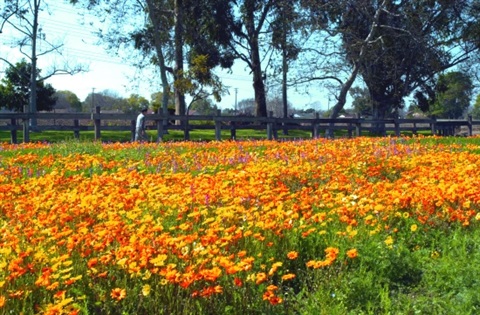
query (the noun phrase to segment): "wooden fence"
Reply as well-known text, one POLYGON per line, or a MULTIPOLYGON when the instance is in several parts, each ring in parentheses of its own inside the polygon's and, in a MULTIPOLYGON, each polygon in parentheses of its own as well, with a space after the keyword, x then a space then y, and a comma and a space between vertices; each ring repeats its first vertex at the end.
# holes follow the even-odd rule
MULTIPOLYGON (((365 132, 373 131, 379 125, 385 126, 384 130, 392 132, 397 136, 409 131, 414 134, 420 131, 426 131, 435 135, 458 135, 460 130, 466 130, 461 133, 466 136, 471 136, 475 125, 480 125, 480 120, 472 120, 471 116, 466 119, 448 120, 431 118, 413 119, 389 119, 377 120, 358 118, 339 118, 335 119, 321 118, 317 114, 315 118, 281 118, 273 117, 272 113, 267 117, 222 116, 219 110, 216 115, 192 115, 188 116, 152 114, 145 116, 150 129, 156 129, 157 141, 161 141, 168 130, 183 130, 185 141, 190 139, 189 131, 196 129, 210 129, 215 131, 215 139, 221 141, 221 130, 230 130, 230 139, 236 139, 236 131, 242 129, 265 130, 267 140, 278 139, 278 131, 299 130, 311 131, 311 138, 318 138, 328 131, 341 130, 345 131, 349 137, 360 136, 365 132), (181 124, 171 124, 173 120, 181 124)), ((33 129, 29 124, 30 119, 35 118, 38 124, 33 128, 38 131, 50 130, 65 131, 72 131, 75 138, 79 138, 81 131, 93 130, 95 140, 101 140, 101 131, 109 130, 120 131, 130 131, 134 139, 136 114, 104 113, 97 107, 95 113, 38 113, 34 114, 14 113, 0 113, 0 130, 10 130, 12 143, 17 143, 17 132, 23 131, 23 142, 29 142, 29 132, 33 129)))

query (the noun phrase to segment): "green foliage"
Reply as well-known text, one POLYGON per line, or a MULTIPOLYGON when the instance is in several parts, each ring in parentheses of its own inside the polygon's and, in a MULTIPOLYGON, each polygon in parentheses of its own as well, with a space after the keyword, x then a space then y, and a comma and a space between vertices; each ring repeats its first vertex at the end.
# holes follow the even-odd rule
POLYGON ((216 115, 218 109, 216 105, 212 103, 213 102, 208 99, 201 99, 194 102, 190 105, 190 110, 193 110, 197 112, 197 114, 204 115, 216 115))
POLYGON ((480 94, 478 95, 477 96, 475 102, 473 106, 473 108, 471 112, 472 118, 476 119, 480 119, 480 94))
POLYGON ((57 97, 57 101, 55 105, 55 109, 69 109, 75 112, 80 112, 82 109, 82 102, 81 102, 76 94, 70 91, 57 91, 55 95, 57 97))
MULTIPOLYGON (((151 95, 151 99, 150 103, 152 108, 155 112, 158 112, 162 107, 162 101, 164 96, 162 92, 156 92, 151 95)), ((171 91, 168 96, 168 108, 173 110, 172 114, 174 114, 175 110, 174 94, 171 91)))
POLYGON ((460 72, 450 72, 440 76, 437 83, 436 94, 436 98, 430 111, 431 114, 441 118, 447 118, 454 119, 462 117, 466 109, 469 107, 471 99, 473 87, 472 81, 467 74, 460 72))
MULTIPOLYGON (((6 108, 18 112, 22 112, 25 105, 29 105, 31 66, 24 59, 22 61, 10 66, 6 71, 5 78, 1 79, 0 90, 0 105, 6 108)), ((55 103, 56 103, 55 90, 50 84, 46 84, 42 81, 37 81, 37 110, 42 111, 48 111, 52 110, 55 103)), ((36 77, 38 78, 41 70, 37 69, 36 77)))
POLYGON ((148 107, 150 106, 149 101, 145 98, 137 94, 131 94, 126 100, 128 107, 124 108, 122 112, 130 114, 139 112, 141 108, 148 107))
POLYGON ((197 101, 206 99, 211 95, 217 102, 221 101, 221 98, 227 91, 221 82, 220 78, 212 72, 212 69, 208 66, 209 58, 207 55, 197 55, 191 62, 189 70, 185 72, 182 79, 177 79, 175 82, 175 87, 183 93, 190 95, 193 98, 192 103, 197 101))
POLYGON ((352 104, 353 109, 354 108, 355 112, 361 115, 362 116, 371 116, 372 114, 372 102, 369 93, 368 89, 358 87, 354 87, 350 89, 350 93, 353 99, 352 104))

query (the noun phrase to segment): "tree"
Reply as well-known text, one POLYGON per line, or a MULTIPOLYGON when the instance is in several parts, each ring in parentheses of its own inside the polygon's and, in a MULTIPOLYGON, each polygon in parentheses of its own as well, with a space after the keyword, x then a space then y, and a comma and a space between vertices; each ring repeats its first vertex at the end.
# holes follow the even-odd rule
POLYGON ((117 92, 109 89, 96 93, 90 93, 86 98, 84 102, 84 111, 89 111, 93 112, 95 109, 95 107, 100 107, 100 111, 114 111, 118 112, 127 113, 137 112, 140 106, 139 104, 146 105, 148 104, 148 100, 138 95, 134 94, 130 95, 130 97, 126 99, 117 92))
POLYGON ((472 95, 473 85, 471 78, 464 73, 456 71, 440 75, 436 88, 436 97, 429 112, 439 118, 445 118, 456 119, 461 117, 467 109, 469 107, 472 95))
MULTIPOLYGON (((344 3, 344 1, 332 2, 334 1, 326 1, 306 0, 302 3, 309 11, 312 27, 320 32, 321 38, 325 38, 327 44, 325 49, 313 50, 319 53, 322 58, 316 57, 316 59, 324 59, 345 60, 350 67, 345 78, 340 77, 338 73, 341 73, 342 66, 338 67, 334 63, 326 62, 322 69, 326 69, 328 72, 319 76, 315 76, 307 75, 307 80, 326 80, 336 82, 338 91, 336 96, 337 102, 331 109, 329 114, 331 118, 336 118, 343 109, 346 103, 348 92, 352 86, 360 72, 364 59, 368 55, 371 43, 376 41, 376 32, 380 24, 380 17, 385 8, 387 1, 385 0, 380 3, 369 20, 365 21, 366 32, 357 37, 354 46, 355 50, 349 54, 343 42, 342 37, 349 36, 351 32, 346 26, 343 19, 345 11, 354 6, 353 2, 344 3), (339 42, 343 46, 338 47, 339 42)), ((327 137, 333 137, 333 122, 327 130, 327 137)))
POLYGON ((190 106, 190 110, 194 110, 196 112, 201 115, 216 115, 217 113, 218 107, 209 99, 199 99, 191 104, 190 106))
MULTIPOLYGON (((30 72, 33 67, 24 60, 23 60, 15 65, 7 68, 4 79, 1 80, 0 89, 0 104, 4 104, 4 107, 17 112, 22 112, 26 108, 29 103, 31 86, 30 81, 31 76, 30 72)), ((52 110, 55 103, 56 103, 55 90, 50 84, 46 84, 42 81, 36 81, 36 90, 34 94, 36 96, 35 103, 37 104, 38 110, 47 111, 52 110)), ((37 68, 37 72, 33 77, 38 78, 40 74, 41 70, 37 68)))
POLYGON ((354 87, 350 89, 350 93, 353 99, 352 103, 352 107, 354 108, 355 113, 359 114, 362 116, 372 116, 372 104, 368 89, 364 88, 356 87, 354 87))
MULTIPOLYGON (((85 0, 70 0, 72 4, 83 3, 89 8, 102 8, 109 12, 109 17, 113 20, 112 25, 102 37, 114 48, 131 44, 155 65, 159 67, 162 84, 162 111, 166 114, 168 110, 168 98, 172 89, 174 93, 176 113, 180 115, 185 114, 186 106, 184 93, 185 79, 185 61, 189 69, 198 56, 204 56, 209 60, 206 64, 209 74, 216 66, 229 67, 233 64, 233 55, 228 51, 227 46, 231 32, 225 28, 224 19, 231 19, 231 0, 176 0, 172 1, 152 0, 125 2, 121 0, 107 1, 85 0), (148 15, 143 24, 139 24, 132 30, 132 24, 118 24, 118 20, 132 19, 145 13, 148 15), (169 81, 169 77, 173 77, 173 90, 169 81), (119 30, 122 26, 128 29, 124 32, 119 30)), ((195 77, 196 82, 205 86, 213 82, 211 76, 204 73, 201 77, 195 77)))
POLYGON ((137 94, 132 94, 127 98, 126 103, 128 107, 121 110, 125 113, 137 113, 144 107, 149 107, 150 105, 148 100, 144 97, 137 94))
POLYGON ((203 100, 207 100, 211 95, 216 101, 220 101, 222 96, 226 93, 226 89, 223 86, 218 76, 212 74, 207 63, 208 63, 208 57, 204 55, 198 55, 191 61, 189 70, 185 72, 182 80, 176 80, 175 85, 176 89, 182 92, 190 95, 192 99, 188 107, 189 110, 193 103, 203 100))
POLYGON ((76 94, 70 91, 57 91, 55 94, 57 101, 55 105, 55 109, 64 109, 68 111, 80 112, 82 109, 82 102, 81 102, 76 94))
POLYGON ((265 83, 266 74, 262 67, 262 60, 260 52, 262 43, 266 41, 264 32, 267 16, 272 13, 275 0, 245 0, 238 2, 236 11, 240 13, 236 19, 232 22, 233 24, 231 28, 234 33, 234 39, 229 46, 234 52, 236 57, 240 59, 246 63, 252 74, 253 78, 253 86, 255 97, 255 113, 257 117, 267 117, 267 109, 265 83))
MULTIPOLYGON (((281 72, 281 86, 283 117, 287 119, 289 108, 288 97, 287 93, 288 89, 288 75, 290 64, 293 61, 297 59, 301 50, 299 40, 295 38, 298 31, 298 29, 303 29, 306 24, 302 14, 299 13, 300 8, 298 6, 296 1, 285 0, 283 1, 276 1, 274 8, 274 19, 271 25, 272 31, 272 46, 281 53, 281 66, 279 67, 281 72)), ((288 128, 285 127, 283 130, 283 134, 288 135, 288 128)))
MULTIPOLYGON (((276 95, 278 96, 272 96, 267 98, 267 108, 269 112, 273 112, 274 117, 284 117, 285 106, 283 96, 284 95, 280 96, 276 95)), ((288 118, 288 113, 292 111, 292 104, 287 102, 286 111, 287 109, 287 116, 288 118)))
POLYGON ((237 114, 240 115, 245 115, 250 116, 254 115, 256 108, 256 106, 255 99, 243 99, 239 101, 237 105, 237 114))
POLYGON ((163 101, 168 98, 167 109, 167 115, 168 113, 172 114, 175 113, 175 105, 174 101, 173 94, 174 93, 170 92, 170 95, 165 98, 163 94, 163 92, 156 92, 151 95, 150 102, 151 106, 155 112, 158 112, 163 111, 162 108, 163 101))
POLYGON ((274 8, 274 19, 271 25, 272 31, 272 43, 273 47, 281 52, 281 76, 283 112, 283 116, 285 119, 288 115, 288 100, 287 91, 288 79, 287 79, 290 61, 297 59, 300 51, 299 43, 295 39, 295 34, 300 26, 305 24, 301 18, 302 16, 298 11, 295 1, 284 0, 282 1, 276 1, 274 8))
POLYGON ((358 49, 356 43, 364 38, 371 30, 371 26, 379 7, 383 7, 378 18, 378 26, 375 30, 373 41, 369 43, 368 52, 362 60, 359 72, 368 88, 372 99, 374 117, 383 118, 397 111, 403 107, 403 99, 416 90, 434 82, 438 74, 466 60, 472 51, 463 49, 464 40, 461 35, 464 29, 464 23, 471 19, 466 15, 472 2, 468 0, 446 1, 404 1, 400 2, 392 1, 385 1, 381 3, 374 1, 358 0, 350 3, 343 15, 343 25, 348 32, 343 33, 342 40, 347 53, 347 58, 358 55, 358 49))
MULTIPOLYGON (((404 104, 404 98, 413 94, 420 95, 431 88, 439 74, 468 60, 477 49, 471 42, 474 36, 469 37, 465 35, 470 25, 478 25, 478 19, 470 12, 477 2, 467 0, 445 1, 397 1, 385 0, 381 1, 351 0, 330 1, 302 0, 310 15, 318 36, 315 40, 322 45, 316 49, 316 60, 323 62, 318 69, 325 71, 319 75, 310 66, 304 80, 318 79, 328 82, 338 82, 336 94, 337 101, 332 111, 332 117, 336 117, 345 104, 345 98, 356 77, 360 75, 368 89, 372 100, 373 116, 377 118, 396 116, 404 104), (350 68, 350 72, 341 77, 337 73, 342 73, 340 65, 335 60, 346 61, 350 68)), ((315 65, 315 58, 312 58, 310 64, 315 65)))
MULTIPOLYGON (((59 51, 63 44, 57 44, 47 41, 45 35, 42 31, 39 19, 39 12, 47 6, 43 0, 26 0, 22 1, 14 0, 4 0, 5 6, 1 15, 4 19, 4 22, 10 26, 21 35, 17 43, 20 51, 30 62, 31 70, 30 69, 29 100, 29 104, 28 111, 34 113, 41 107, 36 103, 38 99, 43 99, 43 97, 37 98, 37 82, 41 82, 54 75, 59 73, 68 74, 75 74, 84 70, 80 67, 70 67, 67 62, 63 68, 54 67, 43 77, 38 78, 37 64, 38 58, 50 53, 59 51), (38 45, 41 40, 43 45, 38 45)), ((12 66, 12 63, 2 57, 0 59, 12 66)), ((36 120, 32 118, 31 124, 36 126, 36 120)), ((39 91, 45 91, 40 89, 39 91)))
POLYGON ((480 94, 478 95, 477 96, 475 102, 472 109, 471 114, 473 119, 480 119, 480 94))

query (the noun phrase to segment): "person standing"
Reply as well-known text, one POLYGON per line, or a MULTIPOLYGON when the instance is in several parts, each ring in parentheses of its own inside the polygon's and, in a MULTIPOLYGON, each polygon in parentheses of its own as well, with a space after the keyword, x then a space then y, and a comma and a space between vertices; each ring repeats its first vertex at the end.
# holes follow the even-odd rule
POLYGON ((145 127, 145 116, 148 110, 148 107, 143 107, 142 106, 141 111, 137 117, 136 121, 135 140, 136 141, 146 141, 147 139, 145 127))

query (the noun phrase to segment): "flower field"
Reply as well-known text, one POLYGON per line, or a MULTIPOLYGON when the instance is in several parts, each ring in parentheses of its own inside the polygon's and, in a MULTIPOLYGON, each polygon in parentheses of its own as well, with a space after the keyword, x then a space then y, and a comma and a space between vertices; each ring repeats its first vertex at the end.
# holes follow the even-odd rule
POLYGON ((480 267, 480 138, 457 141, 421 138, 366 138, 280 142, 273 141, 139 144, 64 143, 48 144, 0 145, 0 314, 415 314, 472 314, 479 311, 480 267))

